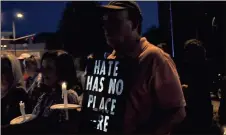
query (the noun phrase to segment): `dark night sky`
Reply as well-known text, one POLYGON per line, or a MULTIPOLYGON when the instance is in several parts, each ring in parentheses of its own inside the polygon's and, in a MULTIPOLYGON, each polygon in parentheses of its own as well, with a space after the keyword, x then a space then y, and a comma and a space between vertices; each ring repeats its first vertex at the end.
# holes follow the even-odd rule
MULTIPOLYGON (((54 32, 56 29, 61 18, 64 7, 66 2, 53 2, 41 1, 37 2, 33 1, 23 2, 18 2, 2 1, 1 4, 2 13, 1 22, 1 31, 12 31, 12 22, 13 18, 15 20, 16 28, 16 32, 17 36, 21 35, 21 36, 30 34, 34 33, 45 32, 54 32), (16 12, 21 12, 25 15, 23 19, 15 19, 14 15, 15 15, 16 12)), ((157 2, 153 1, 145 2, 144 0, 143 2, 139 1, 138 4, 139 4, 142 11, 143 17, 144 15, 143 28, 143 33, 148 28, 153 25, 159 26, 158 25, 158 17, 157 2)), ((105 4, 108 2, 101 2, 105 4)))

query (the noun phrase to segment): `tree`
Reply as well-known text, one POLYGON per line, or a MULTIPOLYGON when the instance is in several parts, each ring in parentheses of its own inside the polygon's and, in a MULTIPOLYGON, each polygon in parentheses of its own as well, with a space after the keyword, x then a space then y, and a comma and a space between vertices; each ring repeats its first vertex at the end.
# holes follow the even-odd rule
POLYGON ((105 40, 104 33, 102 27, 102 15, 98 7, 101 3, 94 1, 75 1, 71 2, 68 2, 63 13, 63 15, 59 25, 59 29, 57 30, 57 34, 58 33, 62 43, 65 50, 73 54, 75 57, 86 56, 91 53, 95 53, 101 55, 107 48, 108 50, 107 45, 105 40))
POLYGON ((154 26, 151 27, 143 34, 144 38, 145 36, 147 40, 153 44, 156 45, 162 42, 163 42, 161 31, 158 27, 154 26))
POLYGON ((43 33, 38 33, 38 34, 34 36, 33 43, 44 43, 46 44, 45 49, 50 50, 62 49, 62 44, 60 43, 59 36, 56 32, 41 32, 43 33))

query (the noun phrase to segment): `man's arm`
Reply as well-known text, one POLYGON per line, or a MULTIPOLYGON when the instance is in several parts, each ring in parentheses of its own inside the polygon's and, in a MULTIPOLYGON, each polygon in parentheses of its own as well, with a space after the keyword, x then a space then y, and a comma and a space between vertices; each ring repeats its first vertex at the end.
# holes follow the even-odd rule
POLYGON ((174 108, 166 110, 162 110, 159 112, 159 116, 162 116, 157 120, 156 121, 156 125, 155 123, 156 128, 155 128, 156 130, 154 131, 154 135, 163 135, 168 134, 172 131, 174 127, 178 125, 184 118, 186 115, 184 107, 176 107, 178 108, 174 108))
POLYGON ((170 133, 174 127, 178 124, 184 119, 186 115, 185 110, 185 105, 186 105, 181 85, 177 71, 175 65, 172 60, 172 59, 165 57, 160 57, 157 68, 156 67, 154 78, 154 84, 156 96, 156 100, 158 110, 158 114, 155 115, 158 116, 155 121, 156 121, 154 132, 157 135, 162 135, 170 133))

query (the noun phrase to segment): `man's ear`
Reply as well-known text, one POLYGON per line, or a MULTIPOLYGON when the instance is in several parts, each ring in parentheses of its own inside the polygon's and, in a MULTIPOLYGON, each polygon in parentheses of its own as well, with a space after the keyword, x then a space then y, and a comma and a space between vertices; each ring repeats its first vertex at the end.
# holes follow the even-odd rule
POLYGON ((130 27, 132 30, 133 32, 136 28, 136 24, 135 26, 133 22, 129 20, 128 23, 130 27))
POLYGON ((131 20, 132 25, 132 29, 133 31, 137 29, 138 29, 139 23, 138 21, 134 21, 132 22, 131 20))
POLYGON ((131 30, 132 29, 133 31, 133 22, 129 20, 128 22, 127 22, 131 30))

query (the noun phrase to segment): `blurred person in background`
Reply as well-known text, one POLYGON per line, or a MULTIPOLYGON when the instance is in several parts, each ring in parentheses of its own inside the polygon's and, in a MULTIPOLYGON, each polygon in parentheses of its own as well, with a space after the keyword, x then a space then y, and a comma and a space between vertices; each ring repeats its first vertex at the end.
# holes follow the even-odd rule
POLYGON ((212 87, 208 86, 213 83, 211 81, 208 73, 210 72, 206 57, 206 51, 201 41, 194 39, 192 39, 185 42, 184 51, 184 61, 181 74, 181 81, 184 92, 187 105, 186 108, 187 116, 185 120, 185 125, 186 131, 188 131, 192 133, 209 133, 212 125, 213 111, 213 107, 211 102, 210 89, 212 87))
POLYGON ((38 65, 38 61, 36 59, 32 54, 29 58, 25 58, 24 62, 25 72, 28 76, 27 80, 25 81, 26 83, 26 90, 28 93, 31 89, 35 89, 33 88, 41 83, 41 73, 39 71, 38 65))
POLYGON ((225 132, 226 130, 226 76, 223 76, 222 83, 222 89, 220 102, 219 113, 218 111, 219 116, 219 120, 220 124, 224 126, 225 128, 225 132))
POLYGON ((19 60, 22 72, 22 74, 25 82, 27 80, 28 76, 25 71, 24 62, 25 59, 30 57, 31 55, 27 53, 23 53, 18 57, 18 61, 19 60))
POLYGON ((19 102, 22 101, 25 103, 26 107, 26 112, 28 112, 32 110, 29 106, 28 100, 28 96, 25 90, 25 87, 23 78, 20 64, 16 57, 12 54, 8 53, 3 53, 1 56, 1 127, 3 128, 9 126, 11 120, 21 115, 20 111, 19 102))

